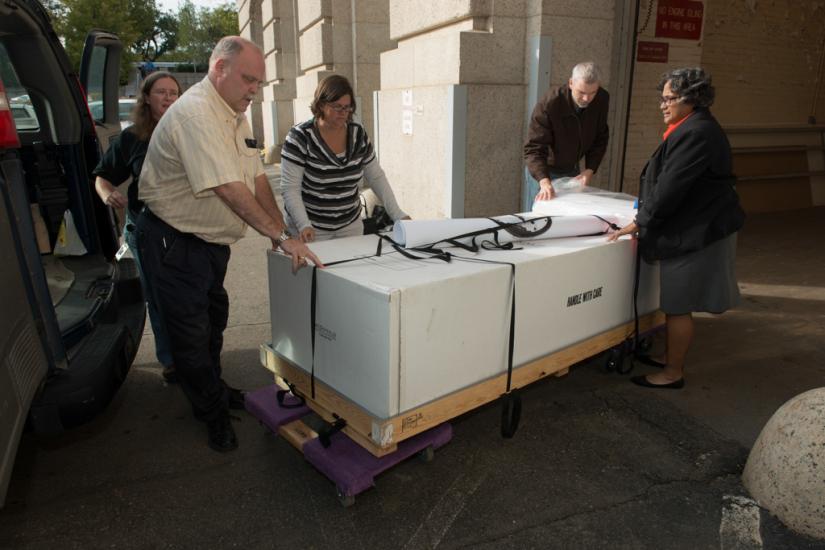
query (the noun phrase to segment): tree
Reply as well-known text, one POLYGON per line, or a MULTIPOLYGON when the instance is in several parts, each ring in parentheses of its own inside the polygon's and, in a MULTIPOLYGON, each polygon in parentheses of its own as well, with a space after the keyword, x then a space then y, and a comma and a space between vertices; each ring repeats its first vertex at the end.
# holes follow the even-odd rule
POLYGON ((74 67, 78 69, 87 32, 92 29, 102 29, 117 35, 124 46, 121 67, 121 81, 125 82, 132 64, 141 60, 154 59, 165 51, 173 48, 175 43, 176 27, 174 16, 160 12, 154 0, 48 0, 46 5, 52 15, 57 33, 63 37, 67 53, 74 67))
POLYGON ((211 9, 207 8, 196 8, 190 0, 186 0, 181 7, 178 16, 178 46, 174 53, 174 57, 202 66, 207 65, 212 50, 220 38, 227 35, 233 35, 238 33, 238 16, 236 8, 232 4, 226 3, 211 9))
POLYGON ((135 44, 133 49, 137 51, 143 60, 150 60, 154 61, 168 52, 175 50, 178 40, 178 21, 175 16, 169 13, 160 13, 157 17, 150 31, 139 37, 135 44))

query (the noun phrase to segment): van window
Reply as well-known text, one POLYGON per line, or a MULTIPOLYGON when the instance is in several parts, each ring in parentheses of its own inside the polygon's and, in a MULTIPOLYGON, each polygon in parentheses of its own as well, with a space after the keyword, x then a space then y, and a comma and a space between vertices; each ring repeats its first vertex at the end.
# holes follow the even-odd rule
POLYGON ((105 118, 103 105, 104 95, 105 72, 107 51, 105 47, 96 45, 93 49, 90 59, 87 87, 87 99, 93 119, 98 122, 103 122, 105 118))
POLYGON ((33 131, 38 131, 40 127, 39 122, 28 92, 21 84, 12 64, 6 49, 1 43, 0 46, 0 79, 4 84, 7 96, 16 128, 18 132, 33 131))

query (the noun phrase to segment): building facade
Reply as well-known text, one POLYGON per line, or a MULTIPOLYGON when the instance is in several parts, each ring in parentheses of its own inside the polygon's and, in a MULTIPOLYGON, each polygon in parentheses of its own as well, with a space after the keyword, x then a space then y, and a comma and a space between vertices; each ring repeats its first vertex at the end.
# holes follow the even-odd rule
POLYGON ((416 218, 484 216, 526 210, 522 148, 530 110, 548 87, 565 84, 575 63, 592 59, 603 69, 603 85, 611 93, 611 143, 593 185, 636 194, 639 173, 662 137, 663 127, 655 88, 663 72, 676 67, 704 66, 713 76, 718 98, 712 110, 726 129, 734 150, 740 193, 748 210, 755 211, 825 204, 823 55, 825 35, 825 2, 785 0, 423 0, 239 0, 240 33, 261 45, 266 57, 268 82, 250 114, 255 132, 267 147, 267 161, 277 162, 279 149, 291 125, 310 118, 309 106, 315 86, 328 74, 341 73, 352 81, 359 107, 357 115, 375 143, 381 163, 403 208, 416 218))

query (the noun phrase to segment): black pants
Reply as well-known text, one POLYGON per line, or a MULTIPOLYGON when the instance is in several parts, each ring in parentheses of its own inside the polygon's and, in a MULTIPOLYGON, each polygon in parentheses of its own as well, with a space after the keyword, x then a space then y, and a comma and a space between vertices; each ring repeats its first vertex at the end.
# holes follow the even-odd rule
POLYGON ((139 233, 139 252, 152 294, 149 299, 154 301, 166 325, 175 366, 181 386, 191 403, 196 417, 206 421, 217 418, 228 406, 228 392, 221 378, 220 356, 223 342, 223 333, 227 325, 229 304, 228 295, 223 285, 230 254, 230 246, 208 243, 193 235, 178 231, 144 208, 136 223, 139 233))

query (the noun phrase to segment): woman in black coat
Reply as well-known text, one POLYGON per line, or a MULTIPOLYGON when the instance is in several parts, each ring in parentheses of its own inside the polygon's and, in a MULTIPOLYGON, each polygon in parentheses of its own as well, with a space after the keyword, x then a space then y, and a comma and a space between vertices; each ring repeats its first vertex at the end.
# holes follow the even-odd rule
POLYGON ((611 241, 627 234, 638 236, 640 253, 647 262, 660 261, 660 308, 666 315, 666 349, 663 357, 643 358, 644 362, 663 369, 654 375, 632 377, 633 382, 644 387, 680 389, 684 386, 683 372, 685 357, 693 339, 693 312, 721 313, 736 305, 739 295, 734 269, 737 231, 743 226, 744 216, 734 186, 730 146, 722 129, 709 110, 714 98, 710 75, 700 68, 676 69, 664 74, 658 88, 662 93, 660 106, 667 128, 663 140, 646 165, 641 176, 639 208, 635 221, 610 236, 611 241))

